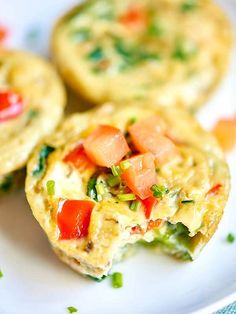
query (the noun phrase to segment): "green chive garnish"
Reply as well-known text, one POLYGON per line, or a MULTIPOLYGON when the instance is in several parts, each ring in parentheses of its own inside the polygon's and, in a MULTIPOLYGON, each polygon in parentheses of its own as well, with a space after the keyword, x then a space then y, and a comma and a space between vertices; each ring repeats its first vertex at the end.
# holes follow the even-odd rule
POLYGON ((153 192, 153 196, 157 198, 162 198, 164 195, 169 193, 169 191, 166 187, 155 184, 151 187, 151 191, 153 192))
POLYGON ((47 192, 49 196, 50 195, 51 196, 55 194, 55 181, 53 180, 49 180, 49 182, 48 180, 46 184, 47 188, 47 192))
POLYGON ((227 237, 227 242, 232 243, 235 241, 235 237, 234 234, 230 233, 229 233, 227 237))
POLYGON ((106 189, 104 184, 105 183, 101 182, 97 184, 96 185, 96 190, 98 195, 102 195, 106 193, 106 189))
POLYGON ((130 205, 130 210, 134 211, 135 213, 137 211, 140 205, 140 202, 136 200, 134 201, 132 201, 130 205))
POLYGON ((0 278, 2 278, 3 277, 3 273, 0 269, 0 278))
POLYGON ((97 176, 95 175, 91 177, 88 182, 87 187, 87 195, 92 199, 96 201, 98 200, 97 197, 96 184, 97 180, 97 176))
POLYGON ((137 120, 137 118, 135 117, 131 117, 129 120, 128 124, 130 125, 134 124, 137 120))
POLYGON ((120 178, 121 177, 117 176, 110 175, 107 180, 107 184, 111 187, 114 187, 120 184, 120 178))
POLYGON ((187 199, 189 200, 182 200, 181 202, 182 204, 191 203, 195 203, 195 201, 191 199, 187 199))
POLYGON ((180 8, 182 12, 188 12, 193 10, 197 8, 197 1, 195 0, 190 0, 186 1, 182 3, 180 8))
POLYGON ((120 164, 120 168, 123 170, 124 170, 128 169, 131 165, 130 162, 126 161, 122 161, 120 164))
POLYGON ((182 61, 187 61, 194 56, 197 52, 197 48, 195 44, 193 43, 188 43, 182 40, 179 40, 176 44, 175 50, 174 51, 172 55, 172 58, 182 61))
POLYGON ((93 61, 102 61, 100 60, 104 59, 104 55, 103 51, 101 47, 97 47, 93 50, 87 55, 88 59, 92 60, 93 61))
POLYGON ((121 172, 121 170, 119 166, 117 166, 113 165, 111 168, 111 169, 113 176, 120 176, 121 172))
POLYGON ((74 313, 78 312, 78 309, 74 308, 76 307, 70 306, 68 308, 67 306, 68 313, 74 313))
POLYGON ((152 23, 153 24, 150 24, 147 30, 148 35, 155 37, 160 37, 162 36, 164 32, 162 27, 160 25, 152 23))
POLYGON ((115 288, 121 288, 123 285, 123 277, 122 273, 118 272, 114 272, 116 273, 113 273, 111 279, 112 277, 112 287, 115 288))
POLYGON ((136 196, 132 193, 127 193, 129 194, 118 194, 117 197, 120 201, 129 201, 136 200, 136 196))

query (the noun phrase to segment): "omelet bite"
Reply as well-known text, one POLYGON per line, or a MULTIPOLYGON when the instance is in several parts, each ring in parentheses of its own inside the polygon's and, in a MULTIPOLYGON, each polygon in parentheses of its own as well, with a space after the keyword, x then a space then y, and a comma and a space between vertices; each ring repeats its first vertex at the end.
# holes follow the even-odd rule
POLYGON ((201 105, 215 88, 224 74, 228 64, 231 47, 231 28, 227 18, 222 11, 212 0, 161 0, 157 1, 149 0, 144 1, 138 0, 95 0, 84 2, 67 13, 56 23, 52 36, 52 52, 54 60, 66 82, 78 93, 94 103, 102 103, 108 101, 122 102, 128 100, 148 100, 158 106, 183 106, 193 110, 201 105))
POLYGON ((56 72, 50 64, 39 57, 27 52, 2 50, 0 52, 0 193, 7 191, 22 181, 23 173, 21 170, 25 165, 33 149, 43 137, 50 134, 56 127, 62 117, 65 104, 65 95, 64 88, 61 81, 56 72))
POLYGON ((73 115, 64 121, 58 131, 36 149, 27 166, 26 192, 27 198, 34 215, 47 235, 53 249, 62 260, 78 272, 98 278, 108 275, 114 261, 118 261, 127 246, 142 241, 149 243, 154 241, 166 251, 181 259, 194 259, 214 233, 222 216, 229 190, 229 171, 222 152, 213 136, 202 129, 193 117, 184 111, 177 109, 140 107, 135 104, 125 108, 108 104, 99 109, 73 115), (47 155, 42 164, 41 155, 47 155))

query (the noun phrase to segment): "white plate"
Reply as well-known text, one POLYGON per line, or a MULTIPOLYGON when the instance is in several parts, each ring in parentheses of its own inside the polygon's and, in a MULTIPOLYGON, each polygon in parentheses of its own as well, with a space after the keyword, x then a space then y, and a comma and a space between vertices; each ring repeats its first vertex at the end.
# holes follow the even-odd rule
MULTIPOLYGON (((5 275, 0 281, 0 314, 54 314, 66 313, 66 307, 72 305, 78 308, 80 313, 99 313, 103 314, 130 313, 165 313, 169 314, 202 313, 210 313, 232 301, 236 300, 236 244, 228 244, 225 239, 229 232, 236 232, 236 196, 232 193, 222 221, 216 234, 197 260, 192 263, 182 263, 155 251, 144 250, 125 261, 114 266, 113 270, 122 272, 124 277, 124 288, 117 290, 111 288, 109 279, 99 284, 79 276, 58 260, 51 251, 46 238, 39 226, 33 217, 25 199, 23 191, 0 199, 0 268, 5 275)), ((21 0, 0 0, 0 22, 9 25, 11 30, 9 45, 15 47, 24 47, 47 55, 47 46, 48 32, 55 18, 65 9, 77 1, 67 0, 43 0, 39 1, 21 0), (41 26, 41 41, 30 45, 25 43, 24 36, 27 29, 41 26)), ((229 75, 209 103, 198 116, 206 127, 210 127, 221 115, 231 115, 236 113, 236 51, 234 56, 229 75)), ((236 2, 220 0, 236 25, 236 2)), ((236 172, 235 153, 228 157, 232 172, 232 186, 236 187, 236 172)))

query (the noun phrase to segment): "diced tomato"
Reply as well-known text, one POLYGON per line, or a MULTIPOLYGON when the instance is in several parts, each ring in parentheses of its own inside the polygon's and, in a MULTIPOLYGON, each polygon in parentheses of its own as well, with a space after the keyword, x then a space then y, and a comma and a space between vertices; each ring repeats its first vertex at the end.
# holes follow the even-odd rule
POLYGON ((128 129, 129 132, 131 136, 133 136, 132 135, 136 137, 138 135, 143 138, 144 136, 146 139, 146 135, 153 134, 151 133, 158 134, 162 134, 164 133, 166 129, 166 125, 164 121, 158 116, 156 114, 145 119, 139 121, 131 125, 128 129))
POLYGON ((162 219, 158 219, 156 220, 150 220, 148 224, 147 231, 152 230, 161 226, 163 222, 163 221, 162 219))
POLYGON ((206 195, 209 196, 213 196, 219 193, 219 191, 222 186, 222 184, 217 184, 209 190, 206 195))
POLYGON ((141 154, 126 160, 130 165, 127 169, 123 171, 122 178, 126 184, 132 191, 132 192, 143 200, 152 195, 152 191, 150 189, 152 185, 156 183, 157 179, 155 169, 154 157, 150 152, 145 154, 141 154))
POLYGON ((154 154, 158 163, 162 164, 176 156, 178 152, 176 145, 168 138, 161 133, 165 131, 165 125, 163 121, 159 118, 156 115, 147 119, 138 122, 132 125, 128 129, 132 140, 135 146, 141 153, 150 152, 154 154))
POLYGON ((229 151, 233 149, 233 148, 236 144, 236 116, 235 118, 221 119, 218 121, 213 129, 213 132, 222 148, 225 151, 229 151))
POLYGON ((6 121, 14 118, 20 115, 23 111, 23 101, 21 96, 17 93, 10 91, 3 91, 5 92, 0 92, 0 122, 6 121))
POLYGON ((145 213, 145 217, 148 219, 150 219, 151 213, 153 208, 157 205, 158 201, 158 199, 152 196, 151 196, 147 198, 143 200, 142 199, 143 206, 144 204, 145 213))
POLYGON ((147 24, 147 17, 145 13, 142 8, 137 5, 134 5, 129 8, 129 9, 122 17, 121 15, 120 22, 123 24, 128 27, 135 29, 145 28, 147 24))
POLYGON ((132 228, 130 233, 131 235, 134 234, 140 234, 144 235, 145 234, 145 230, 144 230, 139 226, 135 226, 133 227, 132 228))
POLYGON ((159 219, 155 220, 150 220, 148 223, 146 230, 142 229, 141 226, 138 225, 131 228, 131 232, 130 233, 131 235, 135 234, 139 234, 143 235, 147 232, 154 229, 158 228, 162 225, 163 221, 162 219, 159 219))
POLYGON ((118 129, 112 126, 106 125, 99 125, 88 137, 84 143, 84 147, 86 152, 88 156, 96 165, 106 167, 110 167, 120 162, 123 157, 129 152, 129 148, 125 138, 122 132, 118 129))
POLYGON ((84 171, 88 169, 93 169, 95 166, 86 154, 86 153, 82 144, 81 144, 73 149, 63 160, 64 162, 68 163, 72 163, 75 167, 81 171, 84 171))
POLYGON ((57 215, 57 224, 60 231, 59 239, 61 240, 78 239, 87 236, 88 232, 88 226, 89 228, 91 214, 94 207, 94 202, 83 200, 64 200, 59 203, 59 207, 57 215))
POLYGON ((7 38, 9 33, 7 28, 5 26, 1 25, 0 26, 0 46, 3 42, 4 43, 7 38))

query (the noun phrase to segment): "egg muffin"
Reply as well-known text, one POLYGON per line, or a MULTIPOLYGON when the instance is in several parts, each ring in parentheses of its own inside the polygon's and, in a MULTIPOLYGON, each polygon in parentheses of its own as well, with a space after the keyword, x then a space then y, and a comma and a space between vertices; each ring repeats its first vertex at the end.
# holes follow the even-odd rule
POLYGON ((214 233, 222 216, 229 192, 229 171, 222 152, 213 136, 202 129, 196 120, 184 110, 177 108, 138 106, 134 103, 126 108, 111 103, 85 113, 74 114, 66 119, 55 133, 36 148, 27 166, 26 193, 33 214, 45 232, 56 254, 66 263, 79 272, 100 279, 108 274, 114 262, 121 258, 127 247, 140 241, 147 243, 155 243, 171 254, 183 260, 193 260, 214 233))
POLYGON ((213 91, 224 74, 228 64, 231 47, 231 28, 228 20, 222 11, 212 0, 145 0, 98 0, 84 2, 67 13, 56 23, 52 36, 52 52, 54 60, 66 82, 79 94, 92 103, 102 103, 108 101, 122 102, 128 100, 147 100, 157 105, 172 106, 184 106, 193 111, 204 102, 209 95, 213 91))
POLYGON ((53 67, 47 62, 40 58, 27 52, 17 51, 0 50, 0 193, 8 191, 18 183, 23 175, 22 169, 25 165, 33 149, 43 137, 50 134, 55 128, 62 117, 65 104, 65 95, 64 88, 61 81, 53 67))

